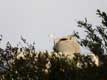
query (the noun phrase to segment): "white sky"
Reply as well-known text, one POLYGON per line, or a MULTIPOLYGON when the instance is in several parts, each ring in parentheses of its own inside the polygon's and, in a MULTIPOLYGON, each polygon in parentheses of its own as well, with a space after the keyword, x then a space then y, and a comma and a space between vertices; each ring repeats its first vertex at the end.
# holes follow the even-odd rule
POLYGON ((50 42, 50 38, 47 36, 51 33, 57 36, 62 36, 72 34, 73 29, 74 30, 77 30, 76 25, 76 20, 84 19, 84 17, 87 17, 90 22, 95 23, 96 23, 97 16, 96 15, 96 11, 99 7, 100 10, 107 11, 107 0, 0 0, 0 34, 3 34, 4 44, 7 42, 5 41, 10 41, 10 42, 15 44, 19 42, 20 40, 20 35, 24 36, 27 40, 31 42, 36 41, 36 43, 37 49, 42 50, 46 50, 44 49, 51 50, 52 48, 52 39, 50 42))

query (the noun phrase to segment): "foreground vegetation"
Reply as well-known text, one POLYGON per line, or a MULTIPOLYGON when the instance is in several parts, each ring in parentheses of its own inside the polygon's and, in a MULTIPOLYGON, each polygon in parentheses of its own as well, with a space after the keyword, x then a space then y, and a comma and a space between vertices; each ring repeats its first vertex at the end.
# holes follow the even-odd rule
POLYGON ((5 50, 1 49, 0 50, 0 80, 100 80, 100 78, 102 78, 106 77, 107 73, 106 74, 107 66, 104 64, 100 66, 96 66, 92 60, 90 56, 78 55, 74 55, 76 56, 72 59, 69 57, 65 57, 63 54, 59 53, 60 54, 53 52, 50 53, 46 51, 44 52, 35 52, 35 51, 25 47, 26 48, 20 48, 8 46, 7 47, 5 50), (23 56, 22 54, 23 52, 23 56))

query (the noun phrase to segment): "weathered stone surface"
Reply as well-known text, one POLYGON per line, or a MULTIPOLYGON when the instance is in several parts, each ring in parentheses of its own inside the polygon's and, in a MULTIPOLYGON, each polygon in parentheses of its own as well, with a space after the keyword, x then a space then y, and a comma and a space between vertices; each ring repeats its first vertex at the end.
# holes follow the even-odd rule
POLYGON ((53 48, 55 52, 61 52, 65 55, 68 56, 71 55, 69 56, 74 55, 74 53, 80 53, 80 46, 76 39, 76 37, 72 36, 65 36, 67 37, 63 37, 56 40, 53 48))

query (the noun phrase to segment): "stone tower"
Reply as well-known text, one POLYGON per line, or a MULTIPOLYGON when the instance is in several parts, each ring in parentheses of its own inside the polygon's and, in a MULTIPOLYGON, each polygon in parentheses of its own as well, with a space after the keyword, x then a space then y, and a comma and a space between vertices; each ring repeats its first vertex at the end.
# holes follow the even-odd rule
POLYGON ((73 56, 75 52, 76 55, 76 53, 79 54, 80 52, 80 46, 76 39, 77 38, 71 35, 70 36, 66 36, 55 40, 53 49, 54 49, 55 52, 61 52, 66 56, 73 56))

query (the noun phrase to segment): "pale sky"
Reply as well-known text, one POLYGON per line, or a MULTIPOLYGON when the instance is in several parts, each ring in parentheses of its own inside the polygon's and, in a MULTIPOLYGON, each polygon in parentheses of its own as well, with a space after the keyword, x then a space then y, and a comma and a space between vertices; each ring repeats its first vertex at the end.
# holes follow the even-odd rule
POLYGON ((4 44, 8 41, 9 41, 13 44, 15 44, 19 42, 20 40, 20 35, 21 35, 26 38, 29 42, 31 42, 35 41, 36 43, 37 49, 42 50, 52 50, 52 39, 51 41, 48 35, 50 34, 54 34, 56 36, 63 36, 72 34, 72 31, 75 30, 77 31, 77 27, 76 21, 81 19, 81 20, 85 18, 86 17, 88 18, 89 22, 94 23, 96 23, 97 16, 96 15, 96 10, 99 9, 105 11, 107 11, 107 0, 0 0, 0 34, 4 35, 3 36, 3 44, 4 44))

